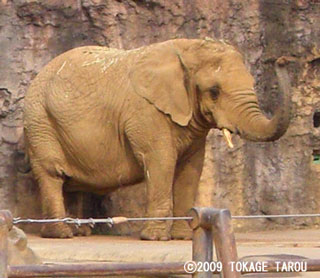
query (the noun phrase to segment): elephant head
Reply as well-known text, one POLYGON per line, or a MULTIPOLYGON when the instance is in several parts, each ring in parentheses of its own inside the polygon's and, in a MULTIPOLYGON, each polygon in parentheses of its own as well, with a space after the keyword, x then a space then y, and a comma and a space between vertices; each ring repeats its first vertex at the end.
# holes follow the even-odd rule
POLYGON ((291 107, 289 78, 286 70, 281 63, 276 63, 275 68, 278 79, 281 99, 280 104, 273 117, 269 120, 260 109, 254 87, 254 79, 245 66, 242 55, 232 46, 224 42, 209 39, 203 40, 188 40, 180 39, 158 44, 153 48, 147 48, 139 57, 131 76, 135 91, 157 107, 157 109, 170 116, 175 123, 181 126, 187 126, 194 122, 203 127, 221 129, 230 147, 232 146, 230 133, 235 133, 246 139, 253 141, 273 141, 281 137, 286 131, 289 124, 291 107))

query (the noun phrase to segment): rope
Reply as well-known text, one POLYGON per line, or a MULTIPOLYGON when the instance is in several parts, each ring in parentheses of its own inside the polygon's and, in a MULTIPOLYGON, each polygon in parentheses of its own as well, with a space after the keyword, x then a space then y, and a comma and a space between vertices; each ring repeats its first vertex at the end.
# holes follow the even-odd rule
MULTIPOLYGON (((109 218, 95 219, 91 218, 87 219, 70 218, 54 219, 29 219, 13 218, 13 224, 35 224, 33 223, 40 224, 60 223, 73 224, 80 226, 86 224, 93 226, 96 224, 106 224, 111 227, 114 225, 127 222, 144 221, 165 221, 188 220, 192 220, 192 217, 143 217, 135 218, 117 217, 109 218)), ((251 219, 286 218, 293 218, 320 217, 320 214, 283 214, 281 215, 253 215, 235 216, 231 216, 232 218, 238 220, 251 219)))
POLYGON ((282 215, 252 215, 236 216, 232 216, 233 219, 250 219, 267 218, 295 218, 312 217, 320 217, 320 214, 287 214, 289 215, 284 214, 282 215))
POLYGON ((172 221, 177 220, 191 220, 194 218, 192 217, 148 217, 150 218, 147 217, 143 218, 127 218, 128 221, 165 221, 174 220, 172 221))
POLYGON ((113 225, 113 221, 112 218, 98 219, 91 219, 93 218, 85 219, 64 218, 62 219, 29 219, 13 218, 13 224, 42 224, 59 223, 74 224, 78 226, 85 224, 94 225, 99 223, 102 224, 113 225))
POLYGON ((112 226, 116 224, 133 221, 158 221, 181 220, 191 220, 194 218, 190 217, 153 217, 137 218, 115 217, 112 218, 108 217, 110 218, 96 219, 91 218, 87 219, 70 218, 54 219, 29 219, 13 218, 13 224, 42 224, 59 223, 74 224, 78 226, 82 225, 83 224, 88 224, 92 226, 96 224, 106 224, 110 226, 112 226))

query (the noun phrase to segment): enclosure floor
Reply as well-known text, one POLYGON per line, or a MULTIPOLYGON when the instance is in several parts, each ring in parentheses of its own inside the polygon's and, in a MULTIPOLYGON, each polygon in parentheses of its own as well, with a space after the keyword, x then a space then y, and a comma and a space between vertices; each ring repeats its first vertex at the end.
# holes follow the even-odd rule
MULTIPOLYGON (((45 262, 183 262, 191 259, 191 241, 171 241, 163 242, 141 241, 135 238, 112 236, 101 236, 79 237, 71 239, 44 239, 34 235, 28 235, 29 241, 29 245, 40 258, 45 262)), ((236 233, 236 239, 239 257, 258 256, 261 261, 272 259, 280 259, 279 255, 283 255, 287 258, 297 259, 301 256, 313 259, 320 259, 320 229, 316 230, 298 230, 272 231, 248 233, 236 233)), ((254 277, 320 277, 320 272, 316 273, 306 273, 295 276, 291 274, 287 276, 274 274, 276 276, 251 276, 254 277)))

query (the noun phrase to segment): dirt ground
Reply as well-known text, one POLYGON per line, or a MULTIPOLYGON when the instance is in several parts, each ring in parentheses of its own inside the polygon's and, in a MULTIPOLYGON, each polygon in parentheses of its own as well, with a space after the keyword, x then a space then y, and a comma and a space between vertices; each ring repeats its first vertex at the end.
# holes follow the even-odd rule
MULTIPOLYGON (((81 237, 70 239, 44 239, 34 235, 28 235, 29 241, 29 245, 44 262, 51 263, 55 263, 62 262, 66 263, 93 262, 182 262, 191 260, 191 241, 173 241, 163 242, 141 241, 135 238, 129 237, 107 236, 99 236, 81 237)), ((257 257, 260 261, 283 259, 298 259, 302 257, 313 259, 320 259, 320 230, 312 229, 302 230, 268 231, 263 232, 237 233, 236 238, 238 253, 239 257, 253 260, 253 256, 257 257)), ((320 272, 299 274, 270 274, 246 276, 244 277, 300 277, 311 278, 320 277, 320 272)))

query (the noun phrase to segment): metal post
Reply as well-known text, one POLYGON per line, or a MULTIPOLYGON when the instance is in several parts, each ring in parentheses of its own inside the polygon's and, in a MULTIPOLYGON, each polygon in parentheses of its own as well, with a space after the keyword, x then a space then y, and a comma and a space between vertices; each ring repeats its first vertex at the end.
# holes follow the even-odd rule
POLYGON ((8 271, 8 234, 9 230, 12 226, 12 216, 10 212, 8 211, 0 211, 0 277, 3 278, 7 278, 8 276, 7 269, 8 271))
POLYGON ((231 268, 231 263, 236 263, 238 259, 235 239, 233 231, 230 211, 226 209, 221 209, 217 211, 214 217, 213 226, 213 230, 215 246, 217 254, 217 258, 222 264, 223 270, 220 277, 227 278, 238 278, 242 275, 234 270, 233 272, 231 268))
MULTIPOLYGON (((192 208, 189 214, 193 219, 189 224, 193 230, 192 253, 192 259, 196 264, 199 262, 209 262, 209 263, 213 261, 213 245, 212 238, 213 240, 212 231, 212 223, 211 221, 215 212, 215 209, 209 208, 192 208)), ((195 278, 211 278, 213 274, 209 271, 203 271, 201 272, 195 272, 192 277, 195 278)))

